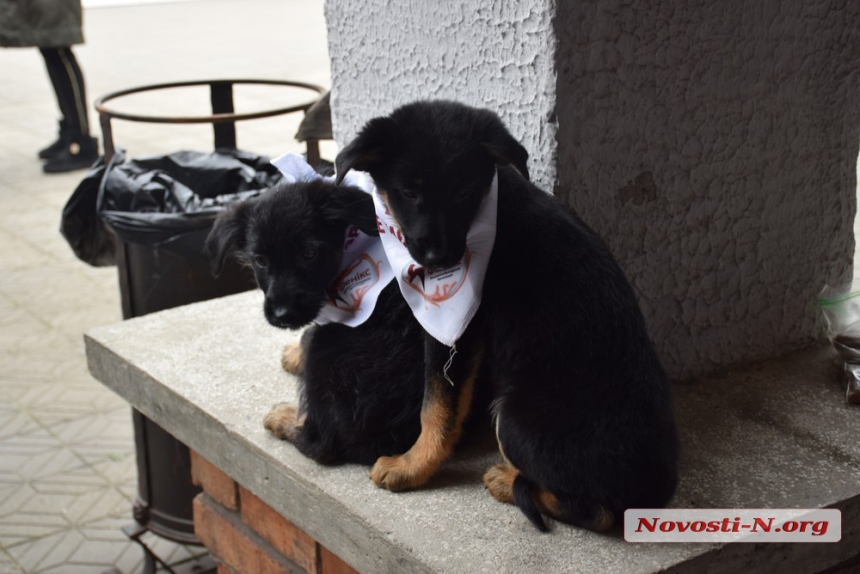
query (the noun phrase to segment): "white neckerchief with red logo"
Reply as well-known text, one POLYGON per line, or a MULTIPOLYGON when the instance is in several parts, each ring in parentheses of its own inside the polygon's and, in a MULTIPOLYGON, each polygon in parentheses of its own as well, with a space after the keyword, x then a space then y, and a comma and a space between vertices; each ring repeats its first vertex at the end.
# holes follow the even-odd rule
MULTIPOLYGON (((337 277, 330 286, 324 304, 315 320, 317 324, 336 322, 352 327, 362 324, 371 316, 380 293, 393 278, 393 273, 379 238, 367 235, 351 224, 345 231, 342 263, 337 277)), ((322 179, 333 180, 319 175, 301 156, 294 153, 288 153, 270 161, 280 170, 288 183, 322 179)), ((345 183, 359 188, 368 193, 375 189, 369 175, 359 172, 350 172, 344 179, 345 183)))
POLYGON ((496 173, 493 178, 489 192, 483 200, 467 235, 466 249, 462 260, 456 265, 440 270, 426 269, 413 259, 405 246, 401 230, 375 187, 372 193, 375 205, 381 242, 402 294, 410 306, 415 317, 427 332, 446 346, 452 347, 464 332, 480 306, 483 283, 495 240, 498 192, 498 178, 496 173))
MULTIPOLYGON (((416 319, 429 334, 451 348, 464 332, 480 306, 483 283, 495 240, 498 191, 497 174, 493 178, 489 192, 483 200, 467 235, 467 245, 463 259, 458 264, 442 270, 428 270, 413 260, 404 244, 401 230, 384 203, 369 175, 362 172, 350 171, 344 178, 344 182, 371 194, 374 201, 380 238, 369 236, 350 225, 345 232, 343 261, 338 276, 329 288, 327 299, 315 321, 319 324, 338 322, 352 327, 362 324, 371 316, 381 291, 395 278, 416 319)), ((320 179, 334 180, 319 175, 298 154, 288 153, 271 161, 290 183, 320 179)))

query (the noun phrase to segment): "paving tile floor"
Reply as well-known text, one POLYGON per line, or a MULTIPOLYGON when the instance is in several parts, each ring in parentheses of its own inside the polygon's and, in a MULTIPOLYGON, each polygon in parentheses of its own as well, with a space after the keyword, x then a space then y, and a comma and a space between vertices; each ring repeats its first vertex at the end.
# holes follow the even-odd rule
MULTIPOLYGON (((40 55, 35 49, 0 50, 0 574, 37 573, 97 573, 113 569, 128 574, 142 571, 143 559, 140 549, 126 539, 119 528, 131 523, 131 506, 137 486, 130 407, 88 375, 81 336, 87 328, 121 320, 116 268, 93 268, 77 260, 58 231, 61 211, 84 172, 48 176, 43 174, 35 152, 55 138, 58 113, 40 55)), ((294 79, 328 86, 329 71, 322 0, 202 0, 86 9, 85 18, 86 45, 74 48, 86 76, 89 102, 98 95, 132 86, 183 80, 218 78, 250 78, 294 79)), ((211 128, 204 126, 163 126, 117 122, 114 140, 136 157, 185 149, 211 150, 211 128)), ((271 155, 302 148, 292 140, 299 117, 251 121, 237 127, 240 148, 271 155)), ((206 92, 183 90, 122 104, 155 114, 207 113, 206 92)), ((261 89, 237 93, 237 109, 245 111, 283 105, 283 98, 304 97, 261 89)), ((192 550, 149 536, 158 554, 172 561, 189 557, 192 550)), ((331 158, 334 147, 323 148, 331 158)))

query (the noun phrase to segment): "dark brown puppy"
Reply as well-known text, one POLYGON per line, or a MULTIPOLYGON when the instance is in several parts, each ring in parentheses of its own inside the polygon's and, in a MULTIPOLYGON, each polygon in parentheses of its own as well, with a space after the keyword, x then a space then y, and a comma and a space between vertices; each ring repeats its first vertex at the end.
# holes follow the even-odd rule
MULTIPOLYGON (((423 358, 423 333, 393 282, 380 294, 374 314, 364 323, 354 328, 335 323, 311 327, 303 334, 301 346, 285 348, 282 364, 286 370, 299 375, 300 405, 278 404, 265 418, 264 424, 274 435, 293 443, 305 455, 325 465, 352 462, 371 464, 381 456, 405 451, 416 441, 420 429, 419 414, 423 397, 423 380, 420 365, 423 358)), ((352 224, 369 234, 377 234, 372 197, 358 189, 318 182, 289 184, 229 209, 217 219, 206 243, 216 273, 230 251, 249 263, 265 296, 264 310, 267 320, 278 328, 299 329, 315 319, 329 294, 328 288, 340 270, 346 228, 352 224)))
MULTIPOLYGON (((337 171, 342 177, 350 168, 370 172, 400 226, 413 259, 428 268, 443 267, 459 260, 464 254, 466 233, 491 182, 494 171, 498 169, 498 232, 484 287, 482 308, 463 340, 457 342, 458 358, 484 356, 494 396, 493 412, 503 463, 490 469, 483 480, 496 499, 516 504, 538 528, 546 529, 542 515, 595 530, 608 529, 627 507, 663 507, 673 494, 677 483, 677 441, 667 379, 649 340, 644 321, 630 285, 602 240, 565 206, 527 181, 526 152, 509 134, 496 114, 451 102, 436 102, 407 104, 386 117, 372 119, 336 159, 337 171)), ((456 417, 445 409, 440 429, 456 428, 456 417)), ((427 399, 422 412, 422 438, 425 432, 427 399)), ((428 336, 428 349, 436 343, 428 336)))

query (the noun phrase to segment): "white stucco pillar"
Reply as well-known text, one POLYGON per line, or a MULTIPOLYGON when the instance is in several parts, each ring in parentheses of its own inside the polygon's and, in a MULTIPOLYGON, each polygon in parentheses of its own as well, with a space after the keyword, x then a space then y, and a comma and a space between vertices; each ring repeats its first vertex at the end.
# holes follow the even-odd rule
POLYGON ((780 1, 647 0, 434 2, 367 0, 327 0, 326 8, 332 64, 334 128, 339 143, 346 144, 366 120, 417 98, 448 98, 496 110, 531 154, 529 167, 535 181, 570 204, 607 241, 637 291, 652 336, 668 370, 675 378, 697 375, 725 365, 772 356, 807 345, 822 334, 814 297, 823 285, 850 279, 854 247, 855 169, 860 141, 860 2, 845 0, 780 1))
POLYGON ((472 105, 490 108, 499 113, 512 132, 530 152, 534 178, 549 188, 555 180, 557 168, 554 161, 556 124, 554 113, 556 100, 555 53, 552 19, 555 13, 555 2, 551 0, 482 2, 374 0, 326 0, 326 13, 332 69, 333 126, 336 138, 341 145, 349 141, 367 120, 415 99, 453 99, 472 105))

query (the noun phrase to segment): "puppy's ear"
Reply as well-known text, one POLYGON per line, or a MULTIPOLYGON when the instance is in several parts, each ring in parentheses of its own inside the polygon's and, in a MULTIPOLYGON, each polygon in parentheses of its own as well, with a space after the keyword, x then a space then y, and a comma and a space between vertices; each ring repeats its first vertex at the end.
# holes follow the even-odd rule
POLYGON ((348 171, 352 169, 368 172, 373 165, 386 159, 387 153, 397 141, 397 125, 390 117, 379 117, 371 120, 364 126, 358 136, 353 140, 337 155, 335 162, 337 175, 335 183, 340 184, 348 171))
POLYGON ((251 204, 247 202, 241 202, 222 213, 217 217, 206 240, 206 249, 210 262, 211 271, 217 278, 223 267, 224 261, 228 253, 235 249, 243 249, 245 245, 245 232, 250 213, 251 204))
POLYGON ((497 115, 493 114, 492 122, 490 121, 483 138, 482 145, 495 160, 498 164, 505 165, 512 164, 526 180, 530 179, 527 166, 528 152, 508 131, 497 115))
POLYGON ((355 187, 345 186, 335 188, 322 207, 323 218, 327 221, 341 223, 348 225, 354 225, 367 235, 378 236, 378 231, 374 205, 371 195, 355 187))

